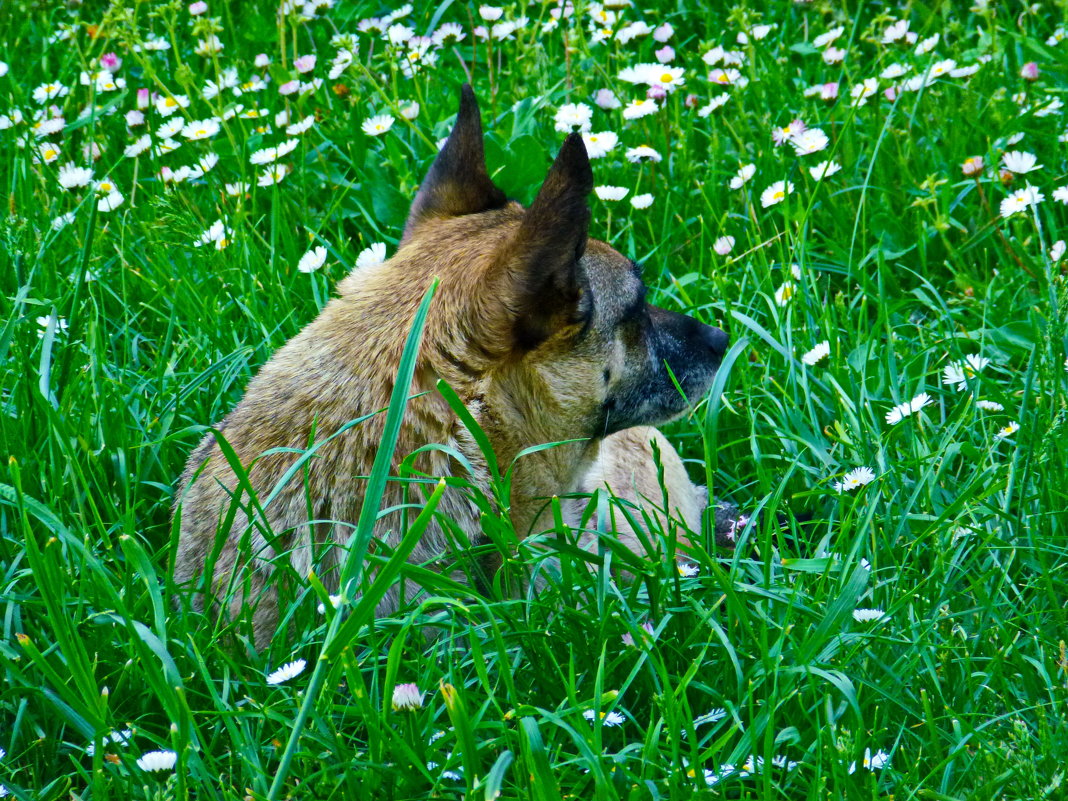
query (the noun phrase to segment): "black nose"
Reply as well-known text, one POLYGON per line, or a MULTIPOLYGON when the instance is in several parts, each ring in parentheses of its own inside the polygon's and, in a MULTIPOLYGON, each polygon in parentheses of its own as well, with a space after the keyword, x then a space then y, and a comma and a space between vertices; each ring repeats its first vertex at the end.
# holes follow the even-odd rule
POLYGON ((725 354, 729 344, 729 336, 722 329, 706 325, 702 327, 701 336, 702 340, 707 346, 716 356, 721 357, 725 354))

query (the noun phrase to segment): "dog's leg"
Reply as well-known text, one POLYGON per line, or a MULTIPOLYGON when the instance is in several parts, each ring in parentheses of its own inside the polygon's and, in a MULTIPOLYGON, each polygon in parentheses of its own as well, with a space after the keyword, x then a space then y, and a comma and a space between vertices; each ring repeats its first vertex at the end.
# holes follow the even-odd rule
MULTIPOLYGON (((645 521, 640 510, 644 510, 653 523, 648 527, 667 533, 673 524, 678 532, 678 542, 685 547, 690 544, 690 537, 700 536, 702 516, 710 501, 706 488, 692 483, 679 455, 663 434, 653 427, 637 426, 616 433, 603 440, 598 458, 583 480, 582 491, 588 493, 607 488, 614 496, 638 507, 631 510, 634 520, 645 527, 645 521), (668 504, 665 508, 665 490, 668 504), (662 488, 660 474, 663 469, 662 488)), ((721 545, 733 546, 733 534, 744 521, 733 504, 717 503, 714 516, 716 542, 721 545)), ((632 552, 644 555, 647 549, 621 510, 617 508, 607 527, 615 532, 620 541, 632 552)))

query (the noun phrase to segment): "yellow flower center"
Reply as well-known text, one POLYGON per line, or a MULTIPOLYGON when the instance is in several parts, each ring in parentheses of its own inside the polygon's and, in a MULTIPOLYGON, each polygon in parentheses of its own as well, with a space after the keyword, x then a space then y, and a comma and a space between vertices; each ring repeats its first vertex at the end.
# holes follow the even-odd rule
POLYGON ((670 74, 665 73, 660 76, 661 82, 666 84, 673 82, 674 76, 670 74))
POLYGON ((101 190, 107 192, 112 191, 113 187, 110 183, 105 182, 100 185, 101 190))

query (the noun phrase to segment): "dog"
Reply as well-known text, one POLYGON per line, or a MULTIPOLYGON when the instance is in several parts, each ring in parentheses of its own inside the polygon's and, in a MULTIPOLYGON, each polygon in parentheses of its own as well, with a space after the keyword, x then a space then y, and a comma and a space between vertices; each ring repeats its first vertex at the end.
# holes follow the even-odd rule
MULTIPOLYGON (((697 532, 708 497, 690 482, 677 454, 653 426, 679 416, 708 391, 729 343, 725 331, 648 303, 637 264, 601 241, 588 238, 593 172, 580 134, 568 135, 529 209, 507 198, 486 172, 480 112, 472 89, 462 87, 456 123, 415 196, 396 255, 384 263, 351 271, 318 317, 275 353, 252 380, 237 407, 192 452, 175 498, 179 537, 173 571, 176 583, 192 588, 194 608, 213 607, 237 620, 246 606, 252 610, 252 634, 257 648, 268 642, 279 622, 278 573, 304 578, 312 570, 328 584, 334 580, 364 500, 364 487, 385 426, 382 413, 341 431, 347 423, 388 406, 403 346, 421 300, 435 277, 441 280, 429 311, 396 451, 397 460, 430 443, 445 443, 466 459, 469 470, 441 449, 426 450, 414 464, 429 476, 460 476, 489 493, 486 459, 436 386, 440 378, 450 385, 487 436, 500 464, 509 465, 524 448, 571 440, 517 460, 507 512, 519 537, 553 527, 548 498, 606 486, 633 505, 655 505, 662 524, 672 517, 697 532), (248 485, 264 499, 314 440, 321 446, 259 514, 247 502, 248 485), (652 452, 654 440, 665 465, 666 506, 652 452), (249 483, 240 482, 229 460, 237 456, 249 483), (228 459, 218 439, 234 450, 228 459)), ((479 509, 468 490, 449 488, 437 508, 455 527, 430 523, 409 561, 442 569, 454 551, 457 529, 476 552, 484 542, 479 509)), ((374 533, 377 545, 395 547, 402 535, 398 513, 380 517, 374 533)), ((405 486, 391 480, 379 508, 402 504, 405 486)), ((639 553, 644 549, 628 525, 625 544, 639 553)), ((491 574, 501 557, 490 553, 484 565, 491 574)), ((396 607, 395 595, 380 606, 380 615, 396 607)))

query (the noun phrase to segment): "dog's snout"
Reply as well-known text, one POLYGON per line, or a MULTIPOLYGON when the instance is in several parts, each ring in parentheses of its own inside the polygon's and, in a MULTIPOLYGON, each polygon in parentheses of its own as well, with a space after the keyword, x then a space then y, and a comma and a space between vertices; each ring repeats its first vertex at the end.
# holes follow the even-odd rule
POLYGON ((708 348, 717 357, 722 357, 725 353, 729 344, 729 336, 721 329, 716 327, 703 325, 700 336, 702 340, 708 348))

